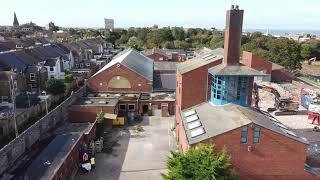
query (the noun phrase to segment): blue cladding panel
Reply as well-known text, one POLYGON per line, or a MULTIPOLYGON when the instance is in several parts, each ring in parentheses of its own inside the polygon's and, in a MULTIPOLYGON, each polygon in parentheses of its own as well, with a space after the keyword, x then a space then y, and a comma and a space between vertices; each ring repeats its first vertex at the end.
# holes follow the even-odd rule
POLYGON ((223 105, 228 103, 232 103, 246 106, 249 92, 250 84, 250 80, 254 77, 226 76, 212 76, 211 87, 211 102, 216 105, 223 105))

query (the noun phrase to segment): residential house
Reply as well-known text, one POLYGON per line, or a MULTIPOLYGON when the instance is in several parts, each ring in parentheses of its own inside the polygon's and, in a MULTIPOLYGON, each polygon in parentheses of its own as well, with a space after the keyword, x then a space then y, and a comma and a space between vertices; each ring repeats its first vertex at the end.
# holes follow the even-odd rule
POLYGON ((56 57, 58 58, 53 58, 47 59, 44 65, 44 66, 47 70, 48 74, 48 78, 51 79, 55 79, 64 80, 65 78, 65 71, 63 65, 63 61, 61 57, 56 57))

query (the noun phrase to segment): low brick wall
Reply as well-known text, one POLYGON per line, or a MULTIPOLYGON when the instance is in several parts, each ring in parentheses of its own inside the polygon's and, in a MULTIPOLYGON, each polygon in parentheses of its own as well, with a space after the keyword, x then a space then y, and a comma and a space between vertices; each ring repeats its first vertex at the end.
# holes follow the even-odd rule
POLYGON ((45 135, 45 134, 54 129, 59 122, 66 121, 68 118, 68 107, 75 101, 77 97, 82 95, 85 89, 86 88, 82 87, 77 92, 73 94, 45 116, 38 121, 23 132, 16 138, 9 143, 0 150, 0 176, 8 169, 14 165, 31 146, 42 139, 45 135))

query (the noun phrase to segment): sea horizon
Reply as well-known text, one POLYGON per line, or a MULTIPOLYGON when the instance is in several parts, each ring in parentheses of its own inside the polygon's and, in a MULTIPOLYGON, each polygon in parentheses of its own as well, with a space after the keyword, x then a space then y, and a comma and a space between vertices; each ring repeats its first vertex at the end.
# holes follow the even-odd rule
POLYGON ((274 35, 278 35, 291 34, 302 33, 309 34, 313 35, 320 36, 320 30, 297 29, 252 29, 248 28, 250 29, 244 29, 243 32, 259 32, 264 33, 264 34, 268 32, 269 34, 274 35))

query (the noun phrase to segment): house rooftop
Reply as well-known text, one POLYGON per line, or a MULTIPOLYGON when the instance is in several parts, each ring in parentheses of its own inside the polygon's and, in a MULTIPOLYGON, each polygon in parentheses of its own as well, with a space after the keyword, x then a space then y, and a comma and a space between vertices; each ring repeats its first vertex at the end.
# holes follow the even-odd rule
POLYGON ((228 104, 221 106, 217 106, 213 105, 209 102, 206 102, 187 109, 181 111, 181 115, 188 142, 190 145, 198 143, 205 140, 219 135, 230 131, 253 123, 254 124, 270 130, 302 143, 308 144, 307 139, 299 137, 276 119, 267 113, 265 112, 259 111, 250 107, 246 107, 234 104, 228 104))
POLYGON ((153 81, 153 60, 147 57, 141 53, 133 49, 126 49, 115 56, 111 61, 91 77, 93 77, 101 73, 114 65, 118 64, 118 63, 124 66, 140 75, 146 79, 150 81, 153 81))
POLYGON ((76 102, 72 105, 85 106, 116 106, 119 100, 118 98, 112 97, 81 97, 83 98, 78 98, 76 102))
POLYGON ((155 91, 175 91, 176 87, 176 74, 154 74, 153 89, 155 91))
POLYGON ((186 61, 182 62, 177 65, 177 70, 182 74, 189 72, 198 68, 206 65, 211 63, 215 61, 222 60, 223 58, 223 56, 215 55, 212 54, 204 57, 196 57, 186 61))
POLYGON ((163 61, 154 61, 154 69, 155 71, 159 70, 157 71, 165 70, 172 71, 176 71, 177 67, 177 65, 181 62, 177 62, 163 61))
POLYGON ((81 136, 80 134, 63 134, 61 135, 57 135, 51 142, 37 157, 27 169, 25 176, 25 180, 42 179, 52 179, 54 176, 56 172, 61 166, 63 162, 64 162, 68 155, 79 140, 80 140, 81 136))

